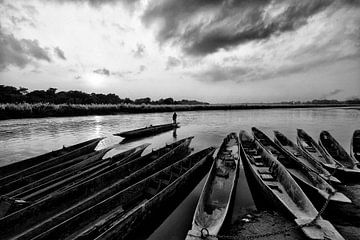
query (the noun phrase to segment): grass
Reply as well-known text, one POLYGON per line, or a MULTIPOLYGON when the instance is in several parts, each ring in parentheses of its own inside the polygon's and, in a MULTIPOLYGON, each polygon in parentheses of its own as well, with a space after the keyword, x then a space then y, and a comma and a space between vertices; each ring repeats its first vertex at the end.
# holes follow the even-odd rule
POLYGON ((346 104, 222 104, 200 105, 149 105, 141 104, 143 105, 127 104, 92 104, 88 105, 80 104, 61 104, 39 103, 32 104, 26 103, 14 104, 10 103, 8 104, 0 104, 0 120, 8 119, 23 118, 53 117, 70 116, 99 115, 104 115, 124 113, 141 113, 162 112, 185 111, 217 110, 251 109, 285 108, 299 108, 322 107, 339 107, 350 106, 346 104))

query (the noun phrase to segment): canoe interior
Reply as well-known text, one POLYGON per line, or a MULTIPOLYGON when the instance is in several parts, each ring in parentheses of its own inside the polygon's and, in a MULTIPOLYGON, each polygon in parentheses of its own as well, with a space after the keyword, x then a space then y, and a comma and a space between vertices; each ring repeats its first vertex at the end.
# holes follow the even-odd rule
POLYGON ((275 140, 283 149, 291 154, 295 157, 303 164, 307 167, 318 173, 323 175, 325 177, 329 176, 330 174, 327 170, 322 167, 322 165, 309 156, 308 156, 306 152, 304 152, 294 143, 284 135, 278 131, 274 131, 275 140))
POLYGON ((102 200, 89 206, 84 210, 61 222, 52 228, 44 232, 40 233, 37 239, 50 239, 54 238, 71 239, 93 239, 115 225, 123 216, 133 211, 139 204, 151 199, 165 188, 175 181, 190 168, 208 154, 211 149, 207 149, 195 155, 191 156, 179 161, 177 161, 168 167, 146 178, 148 180, 143 180, 120 191, 115 191, 110 195, 102 200))
POLYGON ((328 154, 338 162, 347 168, 357 168, 357 166, 358 162, 350 156, 340 144, 332 137, 330 133, 326 131, 321 131, 319 139, 319 143, 328 154))
MULTIPOLYGON (((72 235, 69 239, 101 239, 118 238, 122 239, 137 229, 141 224, 141 223, 152 215, 158 215, 156 210, 162 207, 171 196, 175 194, 175 190, 178 191, 181 184, 184 185, 190 174, 195 174, 195 172, 204 176, 206 171, 199 172, 196 170, 206 164, 208 170, 212 159, 210 155, 214 152, 214 148, 208 148, 178 161, 166 168, 135 185, 143 186, 141 193, 131 206, 135 206, 127 211, 122 211, 121 215, 113 213, 110 215, 104 216, 83 229, 72 235)), ((197 182, 201 179, 197 177, 197 182)))
POLYGON ((139 158, 130 161, 126 164, 114 167, 110 170, 88 180, 61 190, 55 192, 35 203, 27 207, 0 219, 0 233, 4 236, 13 236, 18 234, 29 237, 33 237, 48 228, 82 211, 86 208, 95 204, 105 199, 115 192, 118 192, 152 173, 165 164, 173 163, 176 157, 181 158, 188 148, 192 137, 183 139, 159 149, 139 158), (161 159, 158 164, 153 167, 146 166, 146 163, 161 159), (20 225, 19 219, 25 219, 20 225))
POLYGON ((360 130, 355 130, 352 137, 351 148, 351 153, 352 157, 356 159, 359 163, 360 161, 360 130))
POLYGON ((0 178, 2 178, 25 169, 27 168, 48 160, 65 154, 77 149, 93 143, 95 144, 94 149, 96 146, 103 138, 96 138, 86 141, 70 146, 66 147, 37 156, 30 158, 26 159, 0 167, 0 178))
MULTIPOLYGON (((330 193, 335 191, 335 189, 321 177, 316 172, 310 171, 292 155, 287 152, 276 143, 271 140, 268 136, 259 130, 253 128, 253 133, 256 139, 261 145, 265 149, 288 170, 292 177, 298 182, 306 193, 310 196, 312 200, 319 198, 322 198, 323 201, 325 201, 330 193)), ((341 195, 345 200, 346 198, 339 193, 336 194, 341 195)))
POLYGON ((316 159, 323 164, 334 166, 338 165, 333 159, 328 157, 321 147, 314 141, 314 139, 303 130, 301 129, 297 129, 297 142, 300 147, 311 156, 315 159, 316 159))
POLYGON ((126 138, 136 138, 144 136, 155 135, 155 134, 170 130, 174 129, 179 127, 179 123, 172 123, 170 124, 166 124, 150 126, 142 128, 124 132, 113 134, 116 136, 120 136, 126 138))
POLYGON ((271 191, 275 198, 273 200, 280 204, 284 205, 294 218, 305 218, 314 217, 317 215, 317 211, 310 201, 298 185, 293 179, 284 166, 272 156, 257 142, 249 135, 244 131, 240 131, 240 137, 241 149, 246 157, 243 161, 249 166, 252 174, 257 179, 259 184, 263 185, 267 191, 271 191))
POLYGON ((195 211, 193 223, 193 230, 200 230, 204 228, 208 229, 209 233, 216 235, 219 231, 225 219, 229 209, 237 180, 239 160, 239 144, 237 135, 234 132, 225 138, 219 150, 207 179, 198 203, 197 208, 195 211))
MULTIPOLYGON (((255 182, 262 191, 265 201, 270 201, 280 210, 284 211, 293 218, 298 225, 307 223, 314 219, 318 213, 315 208, 302 190, 297 184, 282 164, 278 161, 268 152, 264 149, 260 143, 256 141, 244 131, 240 131, 241 154, 244 165, 245 172, 247 176, 251 175, 255 182)), ((326 239, 330 236, 334 239, 342 240, 343 238, 332 225, 328 221, 324 220, 320 217, 316 222, 317 226, 302 227, 301 229, 306 236, 311 239, 326 239)))

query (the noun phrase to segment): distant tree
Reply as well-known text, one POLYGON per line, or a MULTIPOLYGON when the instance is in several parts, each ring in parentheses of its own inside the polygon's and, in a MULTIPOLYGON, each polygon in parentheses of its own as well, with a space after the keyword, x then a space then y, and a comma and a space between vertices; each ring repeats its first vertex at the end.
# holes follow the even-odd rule
POLYGON ((137 104, 150 104, 151 103, 151 99, 148 97, 144 98, 140 98, 135 100, 134 103, 137 104))

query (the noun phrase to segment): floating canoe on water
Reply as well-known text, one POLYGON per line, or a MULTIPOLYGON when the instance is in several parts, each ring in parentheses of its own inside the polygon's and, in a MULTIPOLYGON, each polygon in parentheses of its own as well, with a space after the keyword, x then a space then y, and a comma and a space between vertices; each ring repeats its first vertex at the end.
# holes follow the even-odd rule
MULTIPOLYGON (((34 203, 29 206, 0 219, 0 235, 5 239, 13 238, 30 239, 48 230, 50 235, 63 227, 63 222, 84 211, 88 208, 95 205, 114 194, 161 169, 161 167, 166 167, 175 161, 187 155, 189 151, 188 147, 193 137, 189 137, 175 142, 141 157, 129 161, 125 164, 119 163, 115 163, 105 172, 88 177, 85 181, 81 181, 59 190, 34 203)), ((73 226, 66 228, 66 230, 70 230, 73 226)), ((75 223, 80 225, 81 221, 75 223)))
POLYGON ((147 136, 155 135, 160 133, 172 130, 172 129, 179 128, 179 123, 172 123, 170 124, 156 125, 142 128, 124 132, 113 134, 116 136, 120 136, 126 138, 139 138, 147 136))
POLYGON ((360 130, 355 130, 353 134, 352 140, 351 142, 350 153, 352 157, 356 159, 356 160, 360 162, 360 130))
POLYGON ((95 149, 98 144, 103 138, 97 138, 91 140, 68 147, 64 147, 56 151, 51 152, 35 157, 27 159, 7 165, 0 167, 0 186, 13 181, 17 180, 26 176, 40 171, 44 169, 67 161, 91 152, 95 149))
POLYGON ((334 173, 334 176, 345 182, 348 181, 353 181, 360 178, 360 169, 356 170, 357 169, 347 168, 343 166, 343 165, 336 161, 330 156, 326 153, 324 149, 315 142, 311 136, 307 134, 304 130, 298 128, 297 135, 297 140, 298 144, 302 149, 303 151, 307 152, 309 156, 321 163, 329 172, 334 173))
POLYGON ((359 162, 350 156, 340 144, 332 137, 330 133, 326 131, 322 131, 320 134, 319 140, 319 144, 327 154, 329 157, 333 158, 334 161, 336 161, 342 165, 346 168, 350 169, 359 170, 358 166, 359 162))
POLYGON ((333 194, 330 199, 330 202, 351 203, 351 200, 341 193, 336 191, 332 186, 316 173, 300 162, 297 158, 290 154, 281 147, 276 143, 271 140, 266 134, 262 132, 253 126, 252 131, 256 140, 275 158, 283 165, 284 165, 291 175, 297 182, 310 199, 315 202, 320 202, 322 204, 328 199, 330 194, 333 194))
POLYGON ((208 176, 200 197, 193 217, 192 228, 185 239, 190 240, 202 239, 201 235, 217 235, 219 232, 224 222, 229 210, 236 187, 240 157, 239 152, 239 145, 238 136, 234 133, 230 133, 224 140, 218 152, 208 176))
POLYGON ((294 143, 284 135, 278 131, 274 131, 275 139, 275 143, 276 143, 286 151, 293 156, 298 159, 300 163, 301 163, 306 167, 318 174, 326 180, 336 184, 341 183, 338 179, 333 176, 331 176, 329 172, 325 169, 323 167, 319 162, 315 160, 311 157, 294 143))
MULTIPOLYGON (((317 216, 318 212, 314 206, 288 172, 285 167, 268 152, 266 151, 258 141, 254 141, 245 131, 240 131, 241 154, 241 158, 243 162, 246 176, 253 185, 250 185, 250 189, 255 188, 262 196, 261 200, 275 207, 294 220, 299 227, 304 224, 312 222, 317 216)), ((329 221, 322 219, 321 216, 315 221, 314 225, 304 226, 300 228, 307 237, 311 239, 339 239, 344 239, 329 221)), ((271 229, 268 229, 269 233, 271 233, 271 229)), ((262 233, 258 234, 265 234, 268 232, 262 233)), ((274 238, 277 239, 275 234, 274 238)))

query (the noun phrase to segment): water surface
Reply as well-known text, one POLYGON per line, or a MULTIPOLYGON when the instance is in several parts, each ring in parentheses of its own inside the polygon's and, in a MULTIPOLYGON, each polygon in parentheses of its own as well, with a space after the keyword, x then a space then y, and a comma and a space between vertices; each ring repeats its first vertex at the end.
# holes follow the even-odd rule
MULTIPOLYGON (((294 141, 296 137, 296 128, 302 128, 317 141, 319 134, 322 130, 327 130, 349 151, 350 143, 352 134, 355 129, 360 129, 360 111, 356 109, 326 108, 315 109, 282 109, 209 111, 187 112, 178 112, 178 120, 182 128, 177 129, 176 134, 169 132, 160 135, 122 144, 109 154, 125 150, 143 143, 151 143, 145 153, 179 139, 190 136, 195 136, 191 145, 195 151, 211 146, 219 146, 226 135, 231 132, 238 132, 242 129, 250 131, 251 127, 255 126, 265 131, 269 136, 273 137, 272 130, 278 130, 294 141)), ((145 126, 171 122, 173 113, 150 113, 148 114, 131 114, 98 116, 30 119, 10 120, 0 121, 0 166, 57 149, 96 137, 107 137, 99 144, 98 148, 103 148, 122 141, 121 137, 112 136, 112 134, 145 126)), ((187 231, 191 226, 192 217, 204 180, 192 191, 192 192, 154 232, 148 239, 180 240, 184 239, 187 231)), ((247 208, 251 210, 254 206, 244 173, 241 168, 232 219, 245 213, 247 208)))

